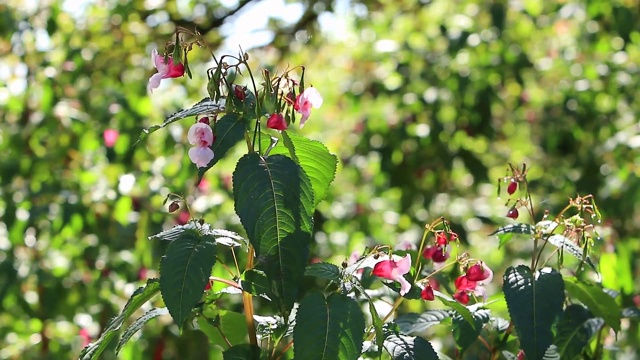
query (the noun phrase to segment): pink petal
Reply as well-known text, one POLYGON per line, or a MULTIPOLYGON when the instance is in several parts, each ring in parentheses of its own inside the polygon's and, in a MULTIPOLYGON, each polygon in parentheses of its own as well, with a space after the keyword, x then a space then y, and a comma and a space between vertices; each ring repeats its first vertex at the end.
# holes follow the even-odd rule
POLYGON ((150 93, 154 92, 153 91, 153 89, 155 89, 159 87, 162 79, 162 74, 158 73, 155 73, 150 77, 149 82, 147 88, 150 93))
POLYGON ((314 87, 310 87, 306 89, 305 89, 303 93, 303 95, 308 102, 315 108, 319 108, 323 103, 323 99, 319 92, 314 87))
POLYGON ((199 122, 192 125, 188 131, 187 138, 190 144, 195 145, 202 147, 206 147, 210 146, 213 142, 213 132, 210 126, 204 123, 199 122))
POLYGON ((410 291, 411 289, 411 284, 403 277, 405 276, 399 275, 395 280, 399 282, 401 286, 400 295, 404 295, 410 291))
POLYGON ((396 263, 397 270, 396 268, 396 270, 399 275, 403 275, 409 272, 409 271, 411 267, 411 257, 408 253, 407 255, 396 263))
POLYGON ((206 167, 209 163, 214 157, 214 152, 208 147, 194 147, 189 150, 188 154, 192 162, 198 167, 206 167))
POLYGON ((103 133, 103 135, 105 146, 110 148, 114 146, 119 136, 119 132, 117 130, 113 129, 106 129, 103 133))

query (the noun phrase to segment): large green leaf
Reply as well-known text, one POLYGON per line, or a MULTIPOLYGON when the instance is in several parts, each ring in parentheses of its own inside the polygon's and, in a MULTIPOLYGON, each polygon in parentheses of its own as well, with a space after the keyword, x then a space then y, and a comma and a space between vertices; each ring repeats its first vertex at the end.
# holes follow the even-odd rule
POLYGON ((328 189, 335 176, 337 165, 337 157, 329 152, 329 151, 321 142, 309 139, 305 137, 284 131, 282 135, 284 143, 294 161, 300 165, 310 179, 314 194, 314 207, 325 198, 328 189))
POLYGON ((339 267, 333 264, 321 262, 312 264, 306 267, 304 275, 307 276, 311 276, 338 282, 340 278, 341 271, 339 267))
POLYGON ((365 322, 362 312, 356 301, 344 295, 335 293, 325 299, 323 294, 316 292, 311 292, 301 302, 297 312, 293 336, 294 340, 294 358, 300 360, 324 359, 329 360, 344 360, 357 359, 361 353, 365 322))
POLYGON ((105 329, 96 341, 87 345, 80 354, 79 360, 89 360, 97 357, 104 351, 111 341, 117 334, 125 320, 132 316, 135 311, 136 311, 160 291, 160 285, 158 279, 149 279, 144 287, 140 287, 133 293, 119 315, 110 320, 105 329))
POLYGON ((206 167, 202 167, 198 169, 200 179, 204 173, 219 161, 225 157, 229 150, 239 142, 243 140, 247 125, 247 121, 235 113, 228 113, 215 122, 215 141, 212 146, 214 157, 206 167))
POLYGON ((202 235, 195 230, 189 230, 182 233, 178 239, 170 243, 160 263, 160 284, 162 297, 170 313, 178 325, 182 327, 183 322, 189 315, 193 307, 201 298, 212 269, 216 261, 216 249, 215 240, 212 236, 202 235))
POLYGON ((241 246, 243 244, 247 244, 246 240, 236 233, 228 230, 212 228, 211 224, 201 222, 196 220, 190 220, 187 224, 181 225, 177 225, 170 229, 148 237, 151 240, 173 241, 179 238, 186 231, 191 230, 195 230, 202 235, 208 235, 213 237, 217 245, 233 247, 241 246))
POLYGON ((592 313, 586 308, 578 304, 574 304, 568 306, 565 310, 563 315, 558 324, 556 336, 554 341, 558 348, 559 355, 563 359, 572 360, 579 356, 584 348, 589 342, 592 337, 598 332, 604 323, 603 319, 594 317, 592 313))
POLYGON ((434 291, 435 296, 445 305, 451 308, 458 314, 466 321, 467 321, 472 328, 475 328, 476 322, 471 311, 466 306, 451 298, 438 291, 434 291))
POLYGON ((587 306, 594 315, 603 319, 607 325, 611 327, 615 332, 620 332, 621 309, 616 303, 613 297, 605 293, 601 287, 586 283, 580 282, 577 278, 564 278, 564 284, 569 294, 587 306))
POLYGON ((596 270, 595 265, 592 261, 588 255, 584 257, 582 248, 574 243, 572 240, 561 234, 555 234, 548 237, 544 238, 551 244, 555 246, 564 251, 565 250, 571 255, 581 260, 584 258, 585 262, 595 271, 596 270))
POLYGON ((282 314, 286 318, 296 299, 307 261, 311 237, 313 206, 313 194, 309 180, 302 169, 291 159, 282 155, 276 155, 265 158, 252 152, 240 159, 233 176, 235 208, 255 250, 257 261, 256 267, 264 271, 272 286, 271 291, 275 296, 282 314))
POLYGON ((521 265, 517 267, 509 267, 503 278, 504 283, 503 290, 511 318, 517 332, 521 346, 528 359, 541 359, 545 356, 545 352, 553 342, 552 328, 556 319, 562 312, 562 307, 564 300, 564 285, 561 274, 552 269, 545 268, 533 274, 527 266, 521 265))
POLYGON ((483 327, 490 319, 490 311, 486 309, 479 309, 471 313, 474 319, 473 326, 468 322, 459 314, 454 314, 452 317, 452 326, 454 338, 458 347, 462 353, 472 345, 477 339, 480 334, 483 327))
POLYGON ((385 327, 385 336, 384 347, 390 354, 393 360, 437 360, 439 359, 437 354, 430 343, 426 340, 420 337, 409 336, 401 334, 394 329, 390 329, 389 327, 385 327))
POLYGON ((308 241, 312 229, 313 195, 309 180, 301 168, 292 160, 286 156, 276 155, 265 158, 255 153, 245 155, 239 160, 233 175, 235 209, 248 235, 249 240, 254 247, 257 256, 272 254, 276 254, 279 243, 284 237, 299 230, 308 234, 308 241))
POLYGON ((221 310, 215 313, 215 319, 211 319, 207 317, 201 316, 197 316, 197 322, 201 329, 207 336, 211 344, 227 347, 227 341, 232 345, 236 345, 244 343, 248 334, 247 325, 244 315, 236 312, 221 310))
POLYGON ((403 334, 415 336, 424 335, 425 331, 432 326, 440 324, 444 320, 450 317, 449 312, 445 310, 430 310, 420 314, 414 313, 404 314, 397 318, 395 322, 403 334))

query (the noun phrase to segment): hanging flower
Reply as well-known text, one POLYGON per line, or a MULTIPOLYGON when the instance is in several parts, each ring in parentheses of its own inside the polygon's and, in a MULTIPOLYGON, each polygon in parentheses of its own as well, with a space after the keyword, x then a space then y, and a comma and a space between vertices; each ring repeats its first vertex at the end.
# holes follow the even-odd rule
POLYGON ((198 167, 206 167, 214 157, 214 152, 210 147, 213 143, 214 139, 213 132, 210 126, 203 122, 199 122, 192 125, 188 132, 187 137, 190 144, 195 145, 195 147, 191 148, 188 153, 190 160, 198 167))
POLYGON ((159 71, 152 75, 149 80, 147 89, 148 88, 149 93, 154 91, 152 90, 159 87, 162 79, 182 77, 185 73, 185 69, 184 65, 180 63, 176 64, 175 65, 170 55, 166 63, 165 62, 165 57, 159 54, 158 53, 157 49, 153 49, 151 54, 154 67, 159 71))
POLYGON ((484 285, 490 282, 493 278, 493 274, 492 270, 488 268, 484 262, 479 262, 468 269, 466 274, 459 276, 455 281, 455 286, 457 290, 453 297, 460 302, 466 305, 469 300, 469 294, 472 293, 476 296, 486 299, 487 295, 484 285))
POLYGON ((421 298, 427 301, 433 301, 435 298, 434 291, 431 285, 427 285, 422 291, 421 294, 421 298))
POLYGON ((285 119, 283 115, 278 113, 273 113, 269 118, 267 122, 267 127, 272 129, 279 130, 286 130, 287 126, 286 120, 285 119))
POLYGON ((303 127, 306 121, 309 117, 311 112, 311 108, 318 108, 323 104, 323 99, 319 92, 313 87, 309 87, 297 96, 294 106, 294 110, 303 115, 302 116, 300 122, 300 128, 304 128, 303 127))
POLYGON ((427 246, 423 251, 423 257, 426 259, 432 259, 434 263, 443 263, 448 259, 450 255, 449 248, 446 246, 427 246))
POLYGON ((375 264, 372 273, 379 277, 399 282, 401 286, 400 295, 404 295, 410 291, 411 285, 404 277, 405 274, 409 272, 411 265, 411 257, 407 254, 405 257, 398 260, 390 259, 381 261, 375 264))

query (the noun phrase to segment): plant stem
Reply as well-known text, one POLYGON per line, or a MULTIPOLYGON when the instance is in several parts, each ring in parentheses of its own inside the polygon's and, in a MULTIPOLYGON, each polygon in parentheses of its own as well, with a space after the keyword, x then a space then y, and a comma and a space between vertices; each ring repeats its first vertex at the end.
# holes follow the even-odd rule
MULTIPOLYGON (((250 343, 252 345, 258 346, 257 337, 255 328, 254 315, 254 310, 252 300, 252 296, 249 292, 243 291, 243 303, 245 311, 245 317, 250 343)), ((254 257, 254 253, 253 246, 249 245, 247 262, 246 269, 248 270, 253 268, 254 257)))

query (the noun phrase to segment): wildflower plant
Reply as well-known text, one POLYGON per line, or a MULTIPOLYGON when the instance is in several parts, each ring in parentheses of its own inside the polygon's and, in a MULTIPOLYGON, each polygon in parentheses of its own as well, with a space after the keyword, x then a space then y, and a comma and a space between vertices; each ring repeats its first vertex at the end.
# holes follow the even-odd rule
MULTIPOLYGON (((163 303, 135 319, 120 336, 115 352, 155 317, 170 315, 180 328, 194 328, 204 332, 225 359, 347 359, 370 358, 418 359, 459 358, 474 345, 480 344, 474 353, 481 358, 569 358, 601 352, 603 328, 619 331, 622 314, 612 294, 590 279, 599 274, 590 256, 599 238, 596 227, 602 219, 592 195, 577 196, 556 217, 546 212, 537 223, 525 168, 510 167, 511 174, 499 182, 507 184, 509 217, 516 221, 518 208, 527 210, 532 224, 516 223, 499 227, 490 237, 495 248, 507 246, 519 236, 533 245, 530 265, 509 266, 501 277, 483 261, 463 251, 461 239, 444 217, 425 224, 423 236, 412 244, 395 249, 379 244, 348 256, 341 265, 309 261, 315 207, 324 199, 336 172, 337 158, 321 143, 290 131, 296 123, 301 127, 316 116, 311 110, 322 106, 321 90, 307 84, 306 69, 300 66, 277 73, 252 71, 247 54, 242 52, 236 56, 212 57, 216 65, 207 72, 207 96, 194 106, 169 115, 163 123, 144 130, 139 141, 169 124, 181 120, 191 122, 186 141, 193 147, 187 152, 198 180, 236 145, 246 147, 246 154, 237 160, 233 174, 233 205, 245 232, 241 234, 213 227, 201 219, 191 219, 187 223, 151 236, 151 240, 169 243, 160 262, 159 276, 135 291, 121 313, 111 321, 98 339, 85 347, 80 359, 97 358, 119 334, 122 326, 143 305, 160 295, 163 303), (451 354, 438 354, 427 329, 440 324, 450 327, 457 349, 451 354), (578 266, 566 274, 562 273, 565 252, 578 259, 578 266), (416 302, 425 310, 419 314, 400 311, 404 301, 416 302), (241 312, 223 308, 226 297, 233 297, 243 304, 241 312), (509 320, 492 310, 506 302, 509 320), (389 303, 391 310, 380 313, 379 302, 389 303), (228 276, 212 275, 216 267, 224 269, 228 276), (224 263, 222 254, 232 254, 233 263, 224 263), (308 287, 309 278, 319 288, 308 287)), ((149 79, 149 90, 156 89, 162 79, 192 75, 188 62, 189 51, 207 45, 199 34, 180 28, 162 55, 155 49, 151 57, 158 72, 149 79)), ((189 212, 185 198, 173 194, 167 199, 171 213, 179 210, 181 202, 189 212)))

